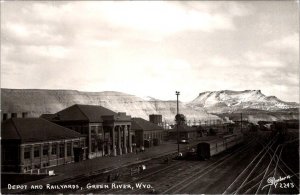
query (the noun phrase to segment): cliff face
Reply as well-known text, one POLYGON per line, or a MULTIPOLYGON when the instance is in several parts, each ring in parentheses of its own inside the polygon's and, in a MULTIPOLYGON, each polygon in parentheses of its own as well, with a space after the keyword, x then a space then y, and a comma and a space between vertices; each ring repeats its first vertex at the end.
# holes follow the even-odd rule
MULTIPOLYGON (((28 112, 28 116, 35 117, 39 117, 41 114, 54 113, 59 111, 74 104, 79 104, 100 105, 117 112, 125 112, 134 117, 140 117, 149 120, 149 114, 162 114, 164 120, 173 124, 176 113, 176 101, 164 101, 153 99, 147 100, 128 94, 117 92, 105 91, 107 92, 83 92, 72 90, 47 90, 25 89, 1 89, 1 104, 3 112, 28 112)), ((201 109, 194 110, 181 102, 179 106, 181 112, 190 120, 203 120, 207 118, 215 119, 219 118, 217 116, 208 114, 205 110, 201 109)))
MULTIPOLYGON (((108 91, 102 92, 83 92, 72 90, 46 90, 24 89, 1 89, 1 108, 3 113, 7 112, 11 113, 15 112, 19 113, 24 112, 28 112, 28 117, 38 117, 42 114, 55 113, 63 109, 76 104, 100 105, 117 112, 125 112, 133 117, 140 117, 149 120, 149 114, 161 114, 166 122, 170 123, 174 123, 176 112, 176 101, 164 101, 149 97, 144 99, 136 96, 124 93, 108 91)), ((184 114, 188 121, 205 121, 219 119, 219 117, 230 116, 237 113, 243 113, 244 119, 254 122, 261 120, 266 120, 271 121, 287 119, 298 119, 299 115, 299 104, 284 102, 273 96, 266 96, 258 90, 232 91, 227 91, 206 92, 202 93, 193 101, 186 103, 180 102, 179 107, 180 113, 184 114)))

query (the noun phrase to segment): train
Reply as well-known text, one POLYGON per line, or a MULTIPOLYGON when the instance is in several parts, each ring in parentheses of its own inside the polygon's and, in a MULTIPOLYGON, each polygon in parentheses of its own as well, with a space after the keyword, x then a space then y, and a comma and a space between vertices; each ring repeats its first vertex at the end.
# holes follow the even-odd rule
POLYGON ((186 157, 188 159, 198 159, 203 160, 208 159, 212 156, 216 155, 243 142, 243 134, 232 134, 230 135, 226 135, 221 138, 213 139, 214 140, 205 141, 198 143, 196 148, 191 151, 187 152, 186 157))
POLYGON ((231 135, 227 135, 215 140, 208 141, 197 144, 197 154, 198 158, 203 159, 208 159, 212 156, 216 155, 230 148, 243 142, 243 135, 241 134, 233 134, 231 135))

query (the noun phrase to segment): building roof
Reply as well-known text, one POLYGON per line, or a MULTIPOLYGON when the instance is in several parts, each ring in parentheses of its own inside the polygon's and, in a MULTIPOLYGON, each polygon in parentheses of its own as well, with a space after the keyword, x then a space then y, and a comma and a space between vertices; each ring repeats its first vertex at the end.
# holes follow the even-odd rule
POLYGON ((50 140, 54 140, 69 139, 82 137, 82 135, 72 130, 58 125, 42 118, 11 118, 11 119, 4 121, 1 128, 2 132, 1 135, 3 140, 19 140, 23 143, 32 142, 37 142, 50 140))
POLYGON ((153 123, 141 118, 132 118, 132 122, 131 129, 134 130, 142 130, 146 131, 157 130, 163 130, 163 128, 153 123))
POLYGON ((91 105, 84 105, 76 104, 74 105, 56 113, 54 119, 55 120, 76 121, 81 120, 79 121, 99 122, 103 122, 103 120, 101 116, 105 116, 112 115, 114 116, 118 114, 106 108, 101 106, 91 105))
POLYGON ((57 115, 54 114, 43 114, 39 117, 50 121, 51 120, 57 115))

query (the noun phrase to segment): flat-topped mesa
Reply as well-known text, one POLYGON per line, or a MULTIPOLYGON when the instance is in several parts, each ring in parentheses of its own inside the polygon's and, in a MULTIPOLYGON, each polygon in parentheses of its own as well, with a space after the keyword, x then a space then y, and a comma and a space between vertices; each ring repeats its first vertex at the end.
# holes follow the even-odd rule
POLYGON ((299 104, 286 102, 283 101, 274 96, 267 96, 262 93, 261 90, 245 90, 241 91, 225 90, 219 91, 209 91, 200 93, 198 97, 189 103, 188 105, 195 108, 199 107, 203 107, 209 112, 216 113, 233 112, 237 110, 246 109, 271 110, 276 110, 294 108, 300 105, 299 104))

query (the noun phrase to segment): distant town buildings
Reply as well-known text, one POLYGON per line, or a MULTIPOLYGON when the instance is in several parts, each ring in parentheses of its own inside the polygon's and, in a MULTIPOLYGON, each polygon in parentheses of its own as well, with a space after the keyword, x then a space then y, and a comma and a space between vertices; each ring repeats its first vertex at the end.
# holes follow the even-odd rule
POLYGON ((185 125, 187 124, 183 124, 178 126, 178 131, 176 124, 170 131, 169 129, 168 135, 168 139, 175 140, 177 140, 177 133, 179 133, 179 137, 180 141, 182 139, 191 140, 196 139, 202 136, 202 132, 200 127, 192 127, 185 125))

